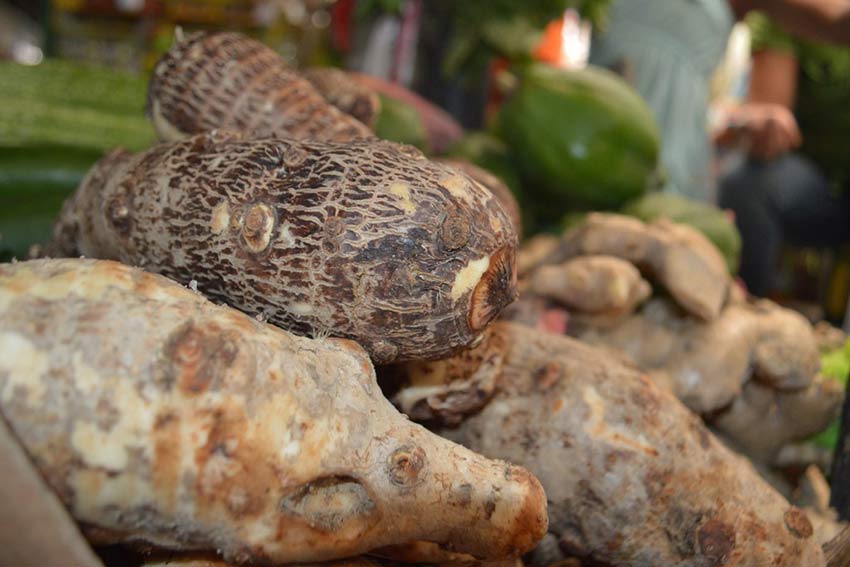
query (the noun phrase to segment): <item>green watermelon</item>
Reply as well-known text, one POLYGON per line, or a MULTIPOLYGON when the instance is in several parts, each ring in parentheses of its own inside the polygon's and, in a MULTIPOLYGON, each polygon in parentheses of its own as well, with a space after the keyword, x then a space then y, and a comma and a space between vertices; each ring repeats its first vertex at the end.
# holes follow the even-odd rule
POLYGON ((570 209, 615 209, 645 192, 658 182, 659 132, 650 110, 639 94, 617 75, 602 69, 564 70, 536 62, 520 69, 518 85, 499 113, 497 127, 515 157, 526 188, 534 199, 546 203, 546 211, 557 219, 570 209))
POLYGON ((381 109, 375 124, 375 134, 380 138, 400 143, 412 145, 424 151, 428 150, 427 133, 421 118, 416 108, 398 99, 387 96, 383 94, 379 94, 381 102, 381 109))

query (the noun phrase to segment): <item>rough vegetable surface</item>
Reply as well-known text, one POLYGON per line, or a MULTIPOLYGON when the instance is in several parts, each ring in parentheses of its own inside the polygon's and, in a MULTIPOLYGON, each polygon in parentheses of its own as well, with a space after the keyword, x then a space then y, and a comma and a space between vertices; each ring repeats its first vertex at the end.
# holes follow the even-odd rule
POLYGON ((576 256, 589 255, 608 255, 621 258, 634 264, 664 286, 678 303, 689 312, 705 320, 716 318, 727 300, 731 279, 724 259, 708 239, 692 228, 662 219, 646 224, 636 219, 614 214, 591 213, 581 224, 567 232, 559 246, 547 259, 545 263, 559 263, 576 256))
POLYGON ((744 384, 753 378, 770 388, 788 391, 805 389, 811 385, 819 367, 819 356, 811 326, 801 315, 764 300, 752 303, 731 303, 715 321, 706 323, 686 315, 668 300, 655 299, 638 312, 615 327, 608 329, 589 328, 576 330, 577 336, 587 343, 607 346, 622 351, 638 365, 650 372, 655 380, 668 387, 691 409, 702 414, 724 408, 741 393, 744 384))
POLYGON ((175 43, 156 65, 149 87, 147 109, 160 139, 171 141, 188 135, 221 128, 247 132, 256 135, 272 135, 296 139, 334 141, 346 141, 374 136, 368 127, 329 103, 309 82, 286 64, 277 53, 259 42, 240 34, 228 33, 194 33, 175 43))
POLYGON ((522 221, 520 207, 515 197, 507 185, 494 175, 466 160, 455 158, 439 158, 437 161, 447 164, 459 170, 489 190, 499 201, 512 220, 516 234, 522 236, 522 221))
MULTIPOLYGON (((674 397, 636 369, 611 359, 607 353, 569 338, 552 335, 520 325, 497 322, 478 349, 495 349, 503 359, 496 394, 483 409, 468 417, 457 429, 443 428, 439 432, 483 454, 520 463, 532 470, 544 485, 549 503, 549 533, 531 556, 531 564, 546 565, 572 555, 625 567, 703 567, 824 566, 824 557, 805 513, 794 507, 761 479, 749 462, 728 450, 674 397)), ((474 366, 453 365, 459 379, 477 371, 474 366)))
POLYGON ((112 262, 73 259, 34 261, 0 266, 0 409, 32 460, 73 516, 90 528, 89 535, 101 541, 139 541, 177 550, 219 550, 228 561, 284 562, 321 560, 352 556, 382 546, 425 540, 484 558, 513 556, 529 550, 546 530, 546 501, 539 482, 523 468, 484 458, 410 423, 383 398, 366 352, 348 340, 300 338, 219 305, 164 278, 112 262))
POLYGON ((371 128, 374 129, 375 123, 381 111, 381 99, 375 91, 363 85, 347 72, 337 68, 311 68, 304 71, 303 75, 329 103, 371 128))
POLYGON ((297 333, 328 334, 354 339, 369 351, 376 363, 443 357, 469 344, 515 295, 516 236, 507 215, 490 192, 454 169, 427 160, 415 149, 377 140, 335 144, 271 139, 244 141, 238 136, 218 131, 159 146, 138 155, 115 151, 96 165, 64 208, 47 254, 115 259, 162 274, 188 285, 194 279, 200 291, 297 333))

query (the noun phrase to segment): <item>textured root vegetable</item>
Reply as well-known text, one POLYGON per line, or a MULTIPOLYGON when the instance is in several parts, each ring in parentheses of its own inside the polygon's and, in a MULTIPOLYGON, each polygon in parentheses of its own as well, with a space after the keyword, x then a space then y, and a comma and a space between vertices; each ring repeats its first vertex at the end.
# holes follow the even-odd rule
POLYGON ((744 385, 741 395, 735 398, 731 405, 712 419, 712 426, 733 440, 737 446, 751 458, 765 462, 772 462, 781 448, 791 441, 803 440, 825 429, 838 417, 844 394, 842 385, 838 382, 818 375, 811 385, 801 390, 783 391, 752 381, 744 385))
POLYGON ((272 135, 296 139, 334 141, 339 142, 374 136, 368 127, 327 102, 308 81, 286 65, 279 55, 261 43, 240 34, 228 33, 193 33, 176 42, 155 66, 149 89, 147 110, 160 139, 171 141, 193 134, 220 128, 249 132, 255 135, 272 135))
POLYGON ((313 561, 352 556, 379 547, 425 539, 484 559, 516 555, 529 550, 546 530, 546 500, 538 481, 523 468, 484 458, 408 422, 383 398, 366 353, 350 340, 300 338, 228 308, 218 306, 168 280, 117 263, 78 259, 36 261, 0 266, 0 409, 39 470, 77 520, 98 530, 101 539, 144 542, 176 550, 221 550, 226 560, 274 562, 313 561))
MULTIPOLYGON (((457 429, 445 428, 438 432, 484 454, 522 464, 534 472, 545 487, 549 504, 549 533, 531 557, 533 564, 547 564, 570 554, 625 567, 759 566, 823 566, 824 559, 808 518, 761 479, 748 461, 731 452, 711 435, 698 417, 692 414, 670 394, 634 368, 614 361, 604 352, 574 340, 499 321, 491 326, 479 350, 495 349, 504 358, 495 396, 483 409, 465 419, 457 429)), ((475 367, 463 369, 456 377, 463 378, 475 367)))
POLYGON ((360 83, 348 73, 340 69, 332 68, 312 68, 304 71, 303 75, 328 102, 343 112, 353 117, 370 128, 374 128, 375 122, 381 110, 381 102, 377 93, 360 83))
POLYGON ((576 333, 583 342, 610 347, 622 351, 639 366, 647 370, 656 381, 668 387, 693 411, 703 414, 723 408, 740 395, 743 385, 752 378, 773 389, 798 390, 810 387, 819 367, 818 352, 811 326, 801 315, 766 301, 730 304, 715 321, 705 323, 688 316, 667 300, 657 299, 651 301, 638 313, 611 329, 588 328, 576 333))
POLYGON ((295 332, 340 336, 354 339, 368 350, 377 364, 398 360, 439 358, 468 345, 515 296, 515 263, 516 237, 511 222, 495 198, 484 188, 452 168, 431 162, 411 148, 377 140, 335 144, 268 139, 243 141, 236 135, 218 132, 159 146, 138 155, 115 151, 96 165, 66 204, 55 229, 55 241, 46 254, 114 259, 166 275, 187 285, 193 280, 204 293, 295 332))
POLYGON ((692 228, 662 219, 646 224, 636 219, 614 214, 593 213, 580 225, 566 234, 556 251, 547 259, 547 263, 559 263, 576 256, 599 254, 619 257, 634 264, 661 283, 684 309, 705 320, 717 317, 726 301, 731 281, 724 258, 714 246, 700 233, 692 228))
POLYGON ((522 222, 519 204, 510 189, 496 176, 466 160, 451 158, 439 158, 437 161, 447 164, 459 170, 489 190, 498 200, 511 219, 517 236, 522 234, 522 222))
POLYGON ((634 265, 624 260, 609 256, 580 256, 559 264, 541 266, 530 276, 529 291, 534 294, 554 299, 574 311, 584 319, 589 319, 599 325, 610 325, 634 311, 635 307, 647 299, 651 293, 651 288, 634 265))

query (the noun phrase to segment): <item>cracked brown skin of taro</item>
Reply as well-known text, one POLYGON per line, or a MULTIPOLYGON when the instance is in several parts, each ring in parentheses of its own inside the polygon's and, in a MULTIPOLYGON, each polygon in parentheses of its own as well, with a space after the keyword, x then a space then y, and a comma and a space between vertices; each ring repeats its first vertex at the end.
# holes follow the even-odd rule
POLYGON ((342 142, 375 136, 368 127, 326 101, 311 83, 287 65, 276 52, 259 42, 238 33, 222 32, 218 33, 193 33, 176 42, 155 66, 149 87, 146 111, 161 139, 171 141, 193 134, 220 128, 248 132, 254 135, 274 135, 286 138, 342 142))
POLYGON ((329 103, 373 129, 378 116, 381 111, 381 101, 377 93, 359 82, 346 71, 335 68, 308 68, 301 73, 325 99, 329 103))
POLYGON ((114 262, 65 258, 0 265, 0 410, 33 462, 74 518, 89 528, 88 536, 103 542, 138 542, 175 550, 220 551, 227 561, 268 563, 316 561, 354 556, 377 548, 423 540, 482 558, 514 557, 529 550, 547 529, 546 498, 538 481, 526 469, 485 458, 409 422, 381 394, 368 356, 358 345, 348 340, 302 338, 212 302, 168 279, 114 262))
POLYGON ((485 170, 475 165, 467 160, 455 158, 437 158, 436 161, 449 165, 459 170, 485 187, 497 198, 513 222, 514 230, 518 236, 522 236, 522 224, 520 206, 512 192, 499 178, 485 170))
POLYGON ((469 344, 516 295, 515 253, 518 241, 507 214, 487 190, 454 169, 429 161, 416 149, 376 139, 336 144, 275 139, 242 140, 240 136, 219 131, 152 148, 137 155, 116 151, 97 163, 64 206, 46 255, 114 259, 160 273, 187 285, 193 280, 204 294, 296 333, 352 338, 366 348, 376 363, 445 357, 469 344))
MULTIPOLYGON (((484 455, 517 463, 530 469, 543 483, 549 504, 549 534, 529 557, 531 565, 544 564, 573 555, 625 567, 703 567, 824 566, 824 558, 807 517, 762 480, 750 463, 727 449, 670 393, 633 367, 614 361, 607 353, 578 341, 502 321, 493 324, 478 349, 495 349, 503 362, 494 397, 481 409, 470 415, 457 428, 443 427, 436 431, 484 455)), ((445 366, 456 373, 445 380, 468 378, 478 369, 459 363, 445 366)), ((492 360, 484 351, 476 357, 466 356, 464 360, 492 360)))

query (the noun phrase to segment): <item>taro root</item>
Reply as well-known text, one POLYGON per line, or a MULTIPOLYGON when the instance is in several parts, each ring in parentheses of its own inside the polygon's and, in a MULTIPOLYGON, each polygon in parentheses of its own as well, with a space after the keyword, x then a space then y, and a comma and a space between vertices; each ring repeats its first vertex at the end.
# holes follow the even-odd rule
POLYGON ((254 135, 274 135, 287 138, 344 142, 374 136, 368 127, 326 101, 309 82, 286 64, 278 54, 261 43, 238 33, 194 33, 178 40, 155 66, 149 88, 147 110, 160 139, 171 141, 193 134, 220 128, 249 132, 254 135))
POLYGON ((415 149, 376 139, 337 144, 276 139, 243 140, 237 135, 218 131, 155 147, 138 155, 117 151, 97 163, 64 207, 46 254, 114 259, 162 274, 187 285, 194 280, 203 293, 294 332, 352 338, 365 347, 376 363, 445 357, 469 344, 514 297, 516 236, 504 210, 487 190, 452 168, 431 162, 415 149))
MULTIPOLYGON (((808 517, 762 480, 750 462, 727 449, 674 396, 633 367, 612 359, 606 352, 574 340, 509 323, 498 322, 491 326, 475 357, 464 355, 466 362, 485 361, 491 366, 501 360, 494 396, 480 409, 467 416, 457 428, 441 427, 437 432, 489 457, 502 458, 528 467, 543 483, 549 504, 549 533, 529 558, 532 565, 545 565, 572 555, 623 567, 764 566, 791 567, 824 566, 824 558, 808 517)), ((445 364, 444 383, 471 378, 479 371, 475 364, 445 364)), ((415 378, 418 363, 408 363, 408 375, 415 378)))
POLYGON ((522 235, 522 224, 520 207, 515 197, 507 185, 494 175, 464 159, 450 158, 438 158, 437 161, 451 166, 459 170, 489 190, 499 201, 512 220, 517 235, 522 235))
POLYGON ((362 123, 373 129, 381 109, 381 100, 377 93, 359 82, 347 72, 337 68, 311 68, 304 71, 303 75, 326 100, 326 101, 345 113, 352 116, 362 123))
POLYGON ((716 319, 727 300, 731 279, 723 256, 705 236, 690 227, 661 219, 648 224, 634 218, 613 214, 591 213, 584 222, 567 233, 555 251, 547 258, 546 263, 557 264, 576 256, 591 255, 606 255, 619 257, 632 263, 665 287, 673 298, 687 311, 705 320, 716 319))
POLYGON ((424 540, 482 558, 514 557, 530 549, 546 530, 546 499, 538 481, 523 468, 485 458, 412 424, 381 395, 367 354, 351 340, 300 338, 231 309, 221 307, 165 278, 112 262, 68 258, 0 265, 0 411, 48 484, 96 542, 140 542, 178 551, 217 551, 228 561, 281 562, 314 561, 353 556, 376 548, 424 540))

